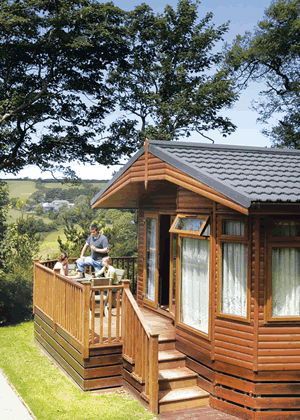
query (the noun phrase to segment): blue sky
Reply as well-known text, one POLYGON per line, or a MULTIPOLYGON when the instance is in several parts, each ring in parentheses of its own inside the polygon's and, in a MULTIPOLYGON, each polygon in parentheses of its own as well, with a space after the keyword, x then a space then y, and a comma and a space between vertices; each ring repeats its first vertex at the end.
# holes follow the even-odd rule
MULTIPOLYGON (((207 12, 212 12, 214 16, 213 21, 218 25, 230 21, 229 30, 224 39, 229 42, 239 34, 243 35, 247 31, 252 31, 256 25, 258 21, 262 20, 264 14, 264 10, 269 7, 271 0, 203 0, 199 6, 199 18, 205 16, 207 12)), ((248 89, 243 92, 239 100, 232 109, 223 111, 223 114, 229 117, 238 127, 235 133, 225 138, 216 132, 208 132, 207 134, 214 139, 216 144, 223 144, 253 146, 271 147, 271 144, 268 138, 264 136, 260 132, 264 126, 256 122, 257 116, 257 112, 250 110, 251 101, 256 99, 261 88, 258 84, 251 84, 248 89)), ((95 166, 77 165, 71 165, 81 179, 110 179, 113 172, 119 169, 119 166, 110 167, 109 169, 100 165, 95 166)), ((158 13, 163 12, 165 6, 168 4, 175 8, 178 2, 173 0, 149 0, 144 2, 150 5, 153 10, 158 13)), ((16 177, 45 178, 50 178, 50 173, 41 173, 38 168, 30 167, 20 172, 16 177)), ((125 10, 130 10, 143 2, 137 0, 115 0, 113 4, 125 10)), ((206 142, 204 138, 199 135, 194 135, 185 141, 206 142)), ((4 174, 0 173, 0 178, 5 178, 4 174)))

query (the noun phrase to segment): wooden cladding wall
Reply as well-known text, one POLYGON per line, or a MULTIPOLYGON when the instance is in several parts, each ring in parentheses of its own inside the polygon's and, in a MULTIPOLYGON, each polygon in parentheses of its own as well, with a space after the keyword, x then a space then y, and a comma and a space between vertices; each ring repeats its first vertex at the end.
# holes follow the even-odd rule
POLYGON ((145 196, 140 200, 139 207, 141 209, 151 211, 151 212, 156 211, 165 212, 173 215, 176 211, 177 201, 177 186, 171 183, 167 183, 167 185, 163 185, 158 189, 156 190, 155 194, 150 194, 145 196))
POLYGON ((139 210, 138 217, 138 258, 137 265, 138 263, 137 272, 137 295, 136 297, 138 305, 142 306, 143 302, 143 280, 144 258, 144 212, 143 210, 139 210))
POLYGON ((189 212, 194 213, 198 213, 202 212, 206 213, 213 210, 213 201, 207 198, 181 187, 179 187, 178 190, 177 203, 177 207, 176 211, 180 213, 187 213, 189 212))

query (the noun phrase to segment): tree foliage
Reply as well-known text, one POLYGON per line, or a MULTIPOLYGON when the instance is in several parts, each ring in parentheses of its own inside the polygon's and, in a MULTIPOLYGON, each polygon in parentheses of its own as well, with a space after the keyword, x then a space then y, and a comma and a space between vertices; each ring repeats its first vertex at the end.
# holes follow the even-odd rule
POLYGON ((64 163, 72 161, 111 163, 110 157, 106 152, 106 146, 97 140, 98 133, 104 129, 103 118, 113 109, 112 96, 104 80, 105 71, 112 62, 121 68, 126 48, 122 26, 123 12, 111 3, 100 3, 95 0, 2 0, 0 7, 0 169, 14 174, 27 165, 35 164, 44 170, 50 170, 56 165, 64 170, 64 163))
POLYGON ((245 88, 251 80, 264 83, 265 89, 260 92, 260 100, 255 103, 254 108, 259 112, 259 121, 267 123, 272 116, 278 116, 278 123, 270 129, 262 131, 271 138, 274 146, 300 149, 300 4, 299 0, 278 0, 272 2, 270 7, 265 12, 264 19, 258 23, 256 30, 253 34, 247 33, 243 36, 238 36, 227 53, 226 62, 226 68, 230 67, 240 88, 245 88))
POLYGON ((216 70, 222 54, 212 52, 228 28, 228 23, 215 28, 211 13, 199 19, 197 13, 198 1, 180 0, 176 11, 168 5, 162 14, 155 14, 149 6, 142 4, 130 12, 125 12, 110 3, 101 3, 95 0, 1 0, 0 8, 0 170, 14 174, 29 164, 36 164, 43 170, 53 170, 60 167, 67 175, 75 175, 65 164, 73 161, 108 165, 119 163, 121 157, 128 157, 140 147, 146 137, 165 140, 175 140, 194 131, 201 133, 210 129, 219 129, 225 137, 236 128, 228 119, 220 116, 218 111, 231 104, 237 98, 226 70, 216 70), (115 116, 116 110, 120 116, 109 125, 104 118, 115 116))
POLYGON ((166 6, 164 13, 155 15, 150 7, 145 4, 137 7, 127 15, 125 24, 128 31, 129 43, 131 47, 127 65, 123 68, 115 67, 109 72, 108 83, 114 88, 116 101, 122 115, 110 125, 108 138, 113 147, 115 141, 129 141, 132 137, 141 147, 146 137, 161 140, 176 140, 183 136, 189 136, 193 130, 201 134, 209 129, 219 129, 225 137, 236 128, 227 118, 222 117, 217 113, 224 107, 230 106, 236 98, 231 81, 224 70, 217 71, 216 67, 220 62, 221 54, 212 51, 228 29, 228 23, 215 28, 211 12, 199 20, 197 13, 198 1, 180 0, 176 11, 170 6, 166 6))

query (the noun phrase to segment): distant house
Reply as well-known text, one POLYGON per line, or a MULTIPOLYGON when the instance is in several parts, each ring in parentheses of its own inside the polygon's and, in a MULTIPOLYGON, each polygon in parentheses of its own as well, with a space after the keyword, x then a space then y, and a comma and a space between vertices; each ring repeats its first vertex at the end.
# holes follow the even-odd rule
POLYGON ((68 209, 75 205, 73 203, 69 203, 69 201, 65 200, 55 200, 51 202, 46 202, 41 204, 43 208, 44 211, 48 211, 52 210, 55 211, 59 211, 60 208, 64 206, 68 208, 68 209))

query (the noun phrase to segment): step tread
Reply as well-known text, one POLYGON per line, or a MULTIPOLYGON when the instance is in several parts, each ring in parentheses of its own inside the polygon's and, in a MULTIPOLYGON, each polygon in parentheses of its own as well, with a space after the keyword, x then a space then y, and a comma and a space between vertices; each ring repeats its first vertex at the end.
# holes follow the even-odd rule
POLYGON ((170 380, 186 378, 192 378, 197 377, 197 373, 194 372, 190 369, 186 367, 178 367, 180 368, 167 369, 163 369, 159 370, 158 377, 159 380, 170 380))
POLYGON ((158 360, 161 361, 169 361, 179 359, 185 359, 186 357, 185 355, 177 350, 173 349, 169 349, 171 350, 160 350, 158 354, 158 360))
POLYGON ((199 398, 204 398, 209 396, 210 394, 206 391, 197 386, 193 386, 193 387, 182 388, 172 389, 174 390, 160 391, 159 394, 159 404, 161 404, 171 402, 187 400, 199 398))

